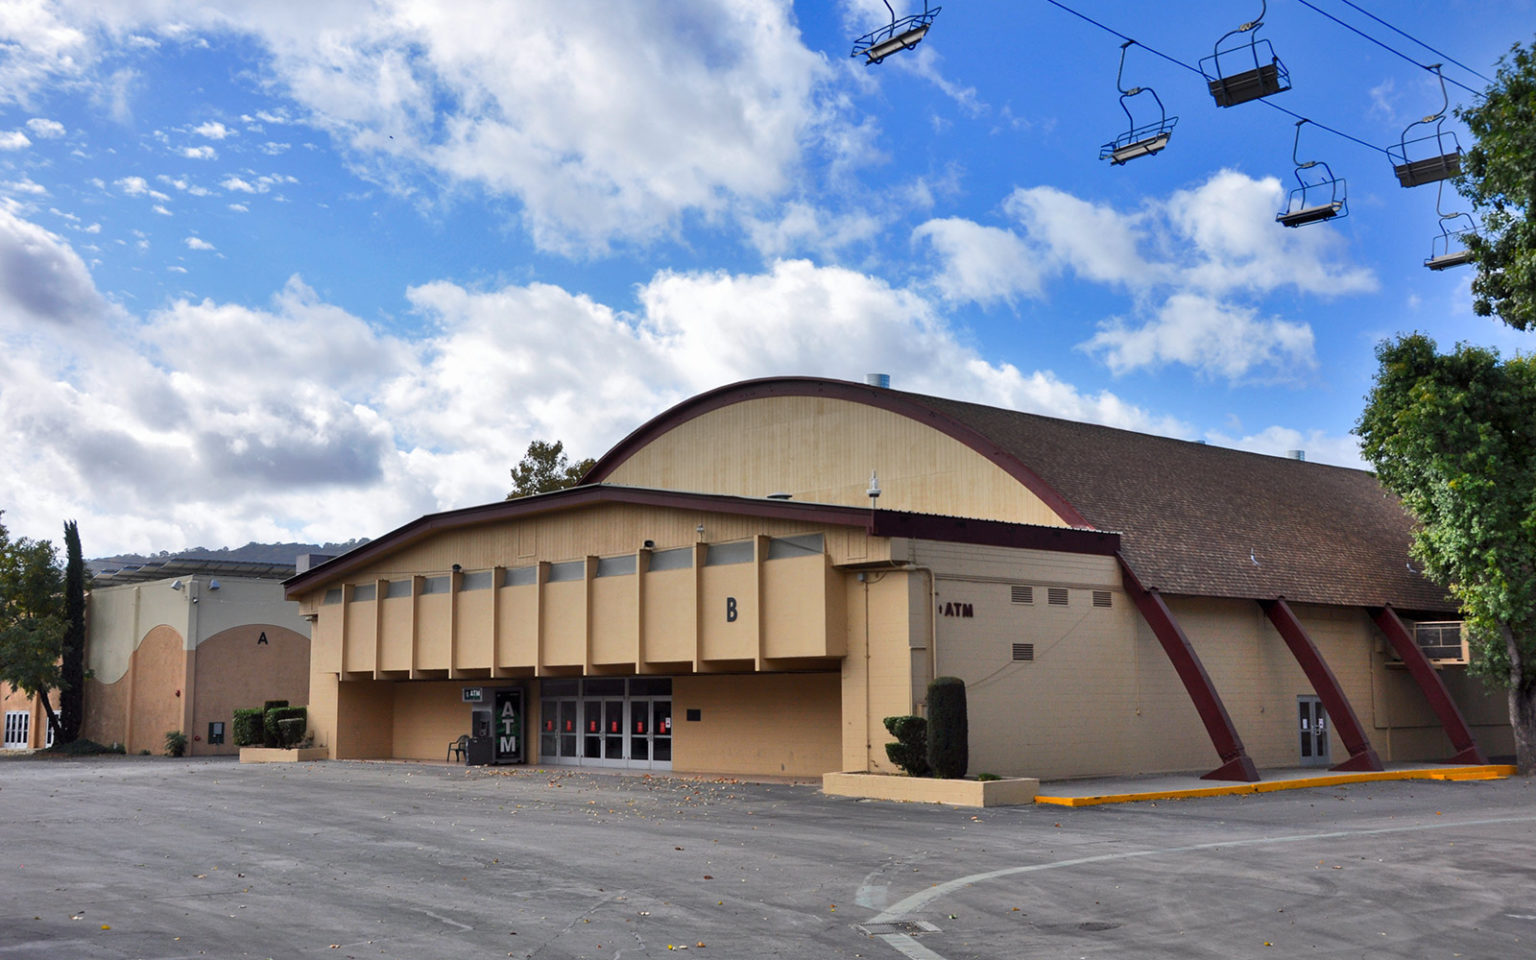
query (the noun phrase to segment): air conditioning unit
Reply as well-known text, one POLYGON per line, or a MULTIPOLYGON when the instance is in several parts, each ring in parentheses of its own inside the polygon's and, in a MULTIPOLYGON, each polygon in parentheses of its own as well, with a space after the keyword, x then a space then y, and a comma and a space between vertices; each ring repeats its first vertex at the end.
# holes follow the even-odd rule
POLYGON ((1464 621, 1437 621, 1433 622, 1418 622, 1414 624, 1414 638, 1420 649, 1431 662, 1439 664, 1468 664, 1468 647, 1464 621))

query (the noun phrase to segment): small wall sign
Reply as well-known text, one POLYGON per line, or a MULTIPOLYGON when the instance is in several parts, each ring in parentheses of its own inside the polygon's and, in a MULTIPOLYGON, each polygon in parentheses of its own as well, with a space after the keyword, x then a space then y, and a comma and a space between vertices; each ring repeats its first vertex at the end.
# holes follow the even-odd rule
POLYGON ((469 703, 479 703, 483 702, 484 696, 484 690, 480 687, 466 687, 462 689, 462 702, 469 703))
POLYGON ((738 617, 738 610, 737 599, 734 597, 726 597, 726 623, 735 622, 738 617))
POLYGON ((261 632, 257 641, 257 645, 270 645, 269 641, 265 632, 261 632))
POLYGON ((974 611, 972 603, 966 603, 948 602, 940 605, 940 609, 941 615, 947 617, 970 618, 974 618, 974 611))

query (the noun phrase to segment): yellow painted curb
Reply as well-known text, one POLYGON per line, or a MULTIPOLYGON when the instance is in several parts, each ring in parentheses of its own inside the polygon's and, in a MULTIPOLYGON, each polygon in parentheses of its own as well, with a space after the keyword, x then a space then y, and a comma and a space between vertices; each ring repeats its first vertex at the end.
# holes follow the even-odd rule
POLYGON ((1517 769, 1514 765, 1489 764, 1469 766, 1391 771, 1326 774, 1310 777, 1250 783, 1234 783, 1208 787, 1173 790, 1068 797, 1064 796, 1036 795, 1035 803, 1073 807, 1155 800, 1185 799, 1252 794, 1380 781, 1416 780, 1464 781, 1502 779, 1514 775, 1517 769))

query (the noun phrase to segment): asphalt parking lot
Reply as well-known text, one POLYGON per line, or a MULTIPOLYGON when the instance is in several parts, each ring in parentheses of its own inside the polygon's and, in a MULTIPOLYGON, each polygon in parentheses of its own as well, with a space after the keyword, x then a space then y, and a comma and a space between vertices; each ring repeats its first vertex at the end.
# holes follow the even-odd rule
POLYGON ((297 765, 241 765, 230 761, 118 757, 86 760, 8 760, 0 764, 0 839, 6 882, 0 888, 0 958, 532 958, 711 957, 973 958, 1512 957, 1536 954, 1536 785, 1527 779, 1468 783, 1394 782, 1248 796, 1072 809, 1039 806, 969 810, 824 797, 812 786, 587 774, 557 768, 498 770, 392 763, 328 762, 297 765))

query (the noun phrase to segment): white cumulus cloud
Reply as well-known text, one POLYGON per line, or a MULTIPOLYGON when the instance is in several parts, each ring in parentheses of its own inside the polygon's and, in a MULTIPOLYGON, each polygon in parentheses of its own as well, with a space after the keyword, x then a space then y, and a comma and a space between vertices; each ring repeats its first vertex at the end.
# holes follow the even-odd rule
POLYGON ((27 120, 27 128, 31 131, 32 135, 41 139, 52 139, 63 137, 67 132, 65 126, 59 122, 48 118, 36 117, 27 120))

